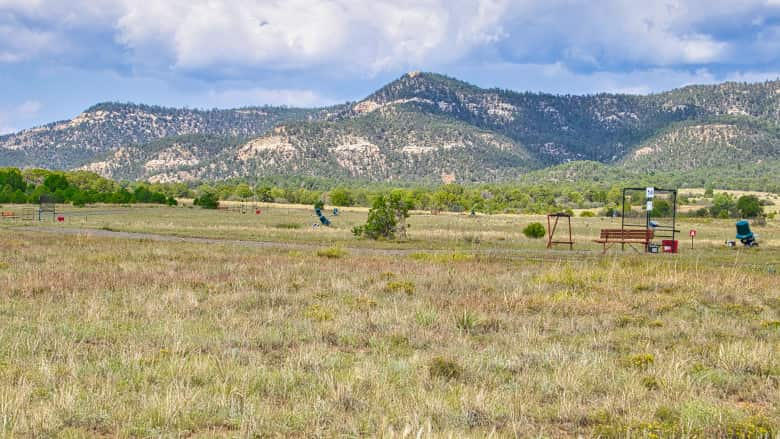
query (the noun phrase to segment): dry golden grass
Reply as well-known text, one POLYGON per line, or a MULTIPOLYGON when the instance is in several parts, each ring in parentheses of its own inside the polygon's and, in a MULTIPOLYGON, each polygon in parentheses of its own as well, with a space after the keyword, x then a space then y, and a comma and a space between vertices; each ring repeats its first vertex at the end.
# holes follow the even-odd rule
MULTIPOLYGON (((291 436, 614 437, 776 437, 780 425, 780 291, 777 287, 778 258, 772 244, 757 251, 729 251, 713 243, 696 253, 650 256, 626 254, 609 255, 542 251, 543 244, 503 232, 531 218, 503 217, 472 219, 454 216, 425 218, 416 224, 423 247, 404 255, 352 251, 345 230, 336 227, 333 239, 298 237, 296 241, 318 244, 310 249, 267 249, 228 244, 179 243, 43 234, 0 227, 0 436, 213 437, 291 436), (446 233, 480 237, 480 243, 448 238, 446 233)), ((300 231, 271 226, 298 221, 295 212, 263 219, 262 227, 236 215, 210 229, 224 238, 260 236, 281 240, 300 231)), ((189 230, 194 235, 219 214, 204 213, 187 221, 176 215, 186 209, 152 209, 145 231, 161 223, 189 230)), ((734 224, 714 221, 699 228, 725 234, 734 224)), ((588 237, 599 221, 577 223, 578 236, 588 237)), ((109 220, 119 229, 145 219, 129 216, 109 220)), ((409 244, 384 243, 407 249, 409 244)))

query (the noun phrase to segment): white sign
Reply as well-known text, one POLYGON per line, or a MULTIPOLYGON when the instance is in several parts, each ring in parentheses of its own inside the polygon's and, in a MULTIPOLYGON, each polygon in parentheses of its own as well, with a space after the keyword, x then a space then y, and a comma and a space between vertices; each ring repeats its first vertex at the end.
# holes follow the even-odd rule
POLYGON ((647 187, 646 190, 646 198, 649 199, 653 199, 654 197, 654 187, 647 187))
POLYGON ((651 201, 647 201, 647 203, 646 207, 647 211, 652 211, 653 209, 653 202, 651 201))

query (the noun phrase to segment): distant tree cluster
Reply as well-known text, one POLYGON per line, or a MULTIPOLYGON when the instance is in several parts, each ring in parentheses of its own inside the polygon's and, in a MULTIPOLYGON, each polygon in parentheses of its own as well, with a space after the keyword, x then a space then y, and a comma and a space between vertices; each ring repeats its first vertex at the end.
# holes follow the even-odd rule
POLYGON ((710 207, 703 207, 693 212, 694 216, 704 217, 727 218, 756 218, 764 215, 764 210, 762 201, 754 195, 744 195, 737 198, 727 193, 717 193, 712 196, 712 201, 710 207))
MULTIPOLYGON (((408 187, 395 187, 373 182, 290 177, 273 177, 251 183, 241 180, 216 182, 188 188, 179 184, 150 185, 162 193, 197 199, 197 203, 203 207, 202 197, 208 193, 209 206, 214 204, 210 201, 253 199, 260 201, 311 205, 321 201, 333 206, 359 206, 372 207, 379 197, 391 193, 401 198, 411 209, 456 212, 546 214, 556 212, 565 212, 572 214, 575 209, 585 209, 603 216, 621 215, 623 210, 622 187, 644 187, 649 183, 628 181, 620 183, 606 182, 546 184, 522 182, 498 184, 459 184, 419 185, 408 187)), ((682 193, 677 201, 702 206, 688 213, 676 212, 679 215, 726 217, 753 217, 762 214, 764 201, 751 196, 737 198, 717 191, 714 196, 689 198, 682 193)), ((654 202, 653 217, 670 217, 673 209, 671 201, 659 198, 654 202)), ((626 210, 635 210, 644 205, 644 192, 635 192, 627 200, 626 210)))
POLYGON ((173 197, 152 189, 148 185, 138 184, 125 186, 86 171, 64 172, 56 172, 39 169, 34 169, 22 171, 16 168, 0 168, 0 203, 12 203, 16 204, 39 203, 41 196, 48 196, 58 203, 70 203, 76 206, 83 206, 87 204, 100 203, 120 204, 141 203, 164 204, 174 205, 178 203, 173 197))

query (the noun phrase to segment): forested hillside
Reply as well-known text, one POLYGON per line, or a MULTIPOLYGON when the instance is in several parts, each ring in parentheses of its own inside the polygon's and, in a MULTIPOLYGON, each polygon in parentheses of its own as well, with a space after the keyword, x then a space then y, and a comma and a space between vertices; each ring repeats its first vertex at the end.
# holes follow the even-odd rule
POLYGON ((253 180, 265 175, 299 175, 328 178, 356 178, 374 181, 442 181, 475 182, 512 181, 539 169, 572 162, 591 161, 609 166, 591 178, 624 173, 640 178, 659 173, 680 173, 692 179, 721 177, 742 169, 735 177, 766 179, 780 156, 780 81, 693 86, 646 96, 610 94, 584 95, 556 95, 481 88, 439 74, 412 72, 385 86, 359 102, 321 109, 257 108, 199 111, 124 104, 100 104, 73 119, 0 137, 0 165, 91 170, 112 178, 140 179, 158 182, 245 177, 253 180))
POLYGON ((41 167, 52 169, 72 169, 92 162, 106 154, 124 146, 145 143, 168 137, 192 134, 208 134, 229 137, 248 137, 261 135, 275 125, 291 120, 303 120, 314 116, 314 111, 310 110, 264 107, 229 110, 205 110, 176 109, 143 105, 112 103, 104 103, 89 108, 72 120, 56 122, 43 126, 0 137, 0 166, 41 167))

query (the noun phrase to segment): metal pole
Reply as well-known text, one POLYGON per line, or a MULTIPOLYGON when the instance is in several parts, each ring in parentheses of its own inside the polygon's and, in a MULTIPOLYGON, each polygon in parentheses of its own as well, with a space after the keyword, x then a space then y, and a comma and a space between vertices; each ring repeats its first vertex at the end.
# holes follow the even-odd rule
MULTIPOLYGON (((652 200, 651 199, 646 197, 645 203, 646 211, 646 218, 645 233, 647 233, 647 230, 650 229, 650 224, 651 210, 647 208, 648 201, 652 200)), ((649 250, 649 241, 647 245, 646 243, 645 250, 646 254, 649 250)))
POLYGON ((677 189, 673 190, 673 214, 672 235, 673 242, 676 238, 676 222, 677 202, 677 189))
MULTIPOLYGON (((626 188, 623 188, 622 193, 622 205, 621 226, 621 233, 624 234, 625 232, 625 210, 626 188)), ((621 251, 625 251, 625 243, 621 243, 621 251)))

